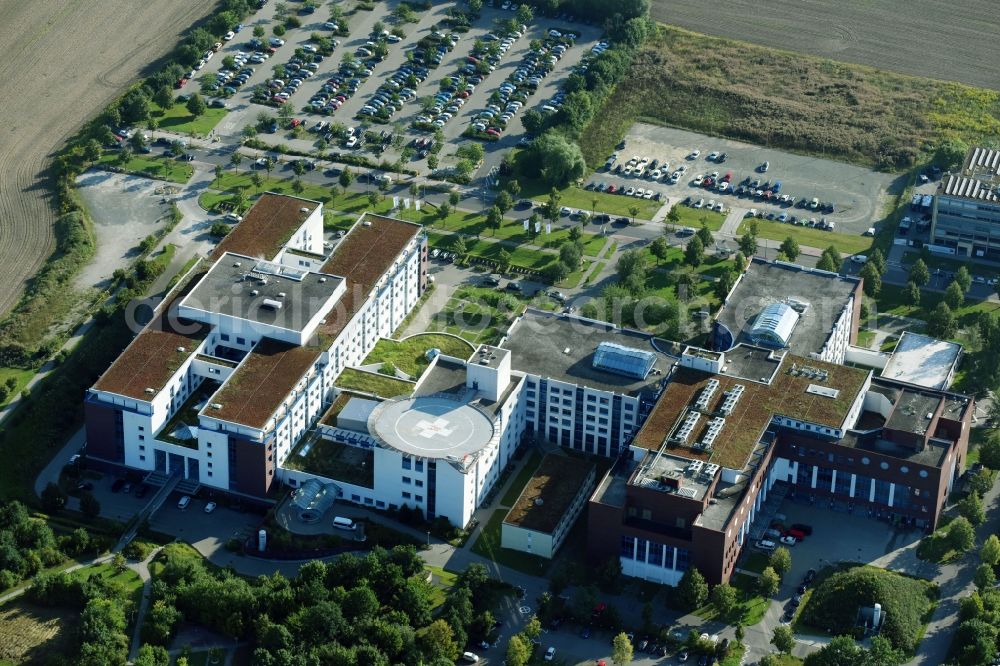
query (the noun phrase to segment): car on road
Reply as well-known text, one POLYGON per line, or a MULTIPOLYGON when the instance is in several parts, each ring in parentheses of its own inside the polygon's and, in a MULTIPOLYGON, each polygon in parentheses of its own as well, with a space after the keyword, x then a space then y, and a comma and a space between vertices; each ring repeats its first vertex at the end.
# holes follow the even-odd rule
POLYGON ((514 282, 508 282, 505 288, 508 291, 521 294, 522 290, 521 286, 514 282))
POLYGON ((475 653, 469 652, 465 652, 461 655, 463 660, 469 663, 479 663, 479 657, 475 653))
POLYGON ((546 651, 544 657, 544 661, 553 661, 555 657, 556 649, 554 646, 550 646, 546 651))
POLYGON ((781 544, 790 546, 794 546, 798 542, 796 538, 791 536, 782 536, 779 540, 781 544))
POLYGON ((185 495, 180 498, 177 505, 178 509, 183 510, 187 508, 190 504, 192 499, 189 495, 185 495))
POLYGON ((758 171, 762 173, 766 173, 769 169, 769 161, 765 161, 758 167, 758 171))
POLYGON ((209 501, 206 505, 204 509, 205 514, 206 513, 211 513, 216 509, 217 505, 217 503, 213 501, 209 501))
POLYGON ((719 152, 713 151, 706 158, 707 161, 715 161, 719 158, 720 154, 719 152))
POLYGON ((497 287, 500 285, 500 281, 498 278, 491 276, 486 276, 482 281, 482 286, 497 287))
POLYGON ((697 159, 700 155, 700 150, 693 150, 692 152, 687 155, 687 159, 692 160, 697 159))
POLYGON ((678 662, 686 662, 689 657, 687 650, 682 650, 677 653, 677 658, 678 662))

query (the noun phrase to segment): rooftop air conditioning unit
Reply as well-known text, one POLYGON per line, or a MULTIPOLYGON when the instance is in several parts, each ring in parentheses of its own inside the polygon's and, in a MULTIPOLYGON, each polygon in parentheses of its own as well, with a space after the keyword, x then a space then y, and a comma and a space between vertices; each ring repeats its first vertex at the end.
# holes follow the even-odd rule
POLYGON ((232 265, 235 267, 241 267, 241 262, 236 262, 232 265))
POLYGON ((150 394, 154 394, 156 393, 155 389, 147 387, 145 390, 145 393, 150 394))
POLYGON ((325 283, 327 280, 328 279, 324 277, 320 277, 319 280, 320 283, 325 283))
POLYGON ((307 207, 301 207, 299 212, 306 213, 310 212, 310 209, 307 207))
POLYGON ((284 292, 279 292, 278 295, 279 298, 284 298, 286 297, 286 293, 284 292))
POLYGON ((186 351, 184 346, 179 346, 176 348, 177 352, 183 353, 186 351))
POLYGON ((222 404, 220 403, 213 403, 210 405, 213 410, 221 410, 222 408, 222 404))

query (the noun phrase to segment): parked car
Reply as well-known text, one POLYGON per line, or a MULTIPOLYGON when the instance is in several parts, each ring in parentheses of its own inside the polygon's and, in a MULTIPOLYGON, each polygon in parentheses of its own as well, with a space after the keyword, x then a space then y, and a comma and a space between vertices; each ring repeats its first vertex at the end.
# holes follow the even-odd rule
POLYGON ((206 505, 204 509, 205 513, 212 513, 215 509, 217 507, 217 503, 213 501, 209 501, 206 505))

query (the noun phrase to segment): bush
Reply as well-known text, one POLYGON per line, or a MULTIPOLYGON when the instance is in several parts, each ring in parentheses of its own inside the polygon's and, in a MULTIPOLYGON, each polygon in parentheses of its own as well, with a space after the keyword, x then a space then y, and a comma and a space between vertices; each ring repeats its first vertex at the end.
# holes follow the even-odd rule
POLYGON ((855 625, 858 608, 869 607, 876 602, 881 604, 886 618, 882 633, 894 646, 908 652, 914 649, 926 614, 931 607, 936 591, 925 582, 908 578, 896 573, 870 567, 856 567, 831 575, 816 588, 802 613, 802 618, 806 623, 835 634, 850 633, 855 625))
POLYGON ((122 551, 123 555, 127 558, 132 560, 141 561, 145 560, 149 555, 152 550, 152 546, 144 541, 132 540, 122 551))

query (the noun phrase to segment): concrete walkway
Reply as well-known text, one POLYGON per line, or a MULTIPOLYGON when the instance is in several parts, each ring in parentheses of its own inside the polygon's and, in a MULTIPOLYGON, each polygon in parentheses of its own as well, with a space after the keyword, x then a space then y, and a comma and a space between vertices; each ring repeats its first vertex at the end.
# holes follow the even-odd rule
POLYGON ((162 547, 158 547, 152 550, 145 560, 127 566, 139 575, 143 582, 142 595, 137 613, 135 617, 134 629, 129 652, 129 661, 133 661, 137 656, 141 643, 141 631, 146 613, 149 606, 152 581, 148 566, 151 561, 158 555, 162 547))

